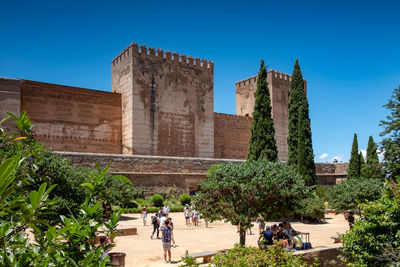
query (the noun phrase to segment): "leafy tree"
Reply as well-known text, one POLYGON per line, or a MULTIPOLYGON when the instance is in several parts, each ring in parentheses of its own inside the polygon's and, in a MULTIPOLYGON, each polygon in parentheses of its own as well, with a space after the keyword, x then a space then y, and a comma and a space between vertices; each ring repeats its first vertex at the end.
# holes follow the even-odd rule
POLYGON ((360 173, 361 175, 361 170, 364 168, 365 164, 364 156, 363 155, 361 151, 359 153, 360 169, 360 173))
POLYGON ((383 180, 384 176, 381 165, 378 158, 377 151, 377 146, 375 142, 374 141, 372 136, 369 137, 369 138, 367 150, 367 160, 366 164, 361 166, 361 175, 364 177, 380 179, 383 180))
POLYGON ((384 153, 384 166, 385 174, 389 177, 393 179, 400 176, 400 115, 400 87, 395 89, 394 89, 393 93, 387 104, 383 106, 391 112, 386 118, 387 119, 381 121, 380 125, 384 127, 384 131, 380 134, 384 137, 381 149, 384 153))
POLYGON ((291 168, 284 164, 277 162, 269 162, 265 159, 256 161, 248 161, 243 163, 237 164, 230 163, 222 165, 218 165, 208 172, 206 181, 200 183, 201 191, 197 192, 193 199, 195 207, 210 221, 217 220, 224 220, 235 225, 240 225, 240 244, 245 244, 245 231, 250 227, 252 219, 256 219, 260 213, 266 220, 276 218, 286 215, 290 215, 299 205, 299 201, 309 194, 310 188, 305 186, 303 178, 291 168))
POLYGON ((352 147, 350 160, 349 162, 347 178, 349 179, 358 178, 360 177, 360 158, 358 150, 358 147, 357 134, 354 134, 352 147))
POLYGON ((370 178, 362 178, 357 179, 349 179, 338 184, 332 187, 328 191, 328 201, 330 206, 338 211, 354 210, 358 209, 359 205, 367 201, 375 200, 379 198, 383 189, 383 182, 379 180, 370 178))
POLYGON ((296 60, 291 80, 291 87, 288 106, 289 112, 289 123, 288 146, 288 164, 294 167, 301 174, 305 177, 307 185, 316 185, 317 181, 315 170, 314 153, 313 153, 311 128, 309 114, 309 106, 304 86, 304 82, 298 61, 296 60))
POLYGON ((247 158, 249 160, 267 159, 270 161, 277 161, 277 149, 275 135, 274 123, 271 114, 272 109, 269 90, 267 80, 267 71, 263 60, 261 60, 261 65, 257 80, 257 89, 255 95, 255 102, 251 132, 251 137, 249 142, 249 146, 247 158))

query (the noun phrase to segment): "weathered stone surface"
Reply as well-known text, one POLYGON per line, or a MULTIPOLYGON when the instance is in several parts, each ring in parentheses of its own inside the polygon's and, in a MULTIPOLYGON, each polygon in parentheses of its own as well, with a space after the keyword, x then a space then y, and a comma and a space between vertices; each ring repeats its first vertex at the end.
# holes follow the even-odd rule
POLYGON ((319 266, 337 266, 339 267, 344 266, 345 266, 338 257, 340 254, 340 249, 343 245, 340 243, 335 243, 337 244, 333 244, 321 247, 314 248, 310 250, 301 250, 294 252, 294 255, 301 255, 308 264, 316 264, 315 259, 318 258, 317 264, 318 262, 319 266))
POLYGON ((199 157, 214 157, 213 72, 213 63, 209 61, 196 59, 175 53, 165 52, 158 48, 156 56, 154 47, 148 49, 143 45, 138 48, 137 44, 133 43, 115 58, 112 63, 112 90, 122 94, 122 107, 123 113, 122 126, 123 154, 130 154, 199 157))
MULTIPOLYGON (((21 111, 21 91, 20 87, 21 81, 16 79, 12 79, 0 78, 0 122, 4 118, 8 116, 7 111, 18 116, 21 111)), ((9 131, 16 131, 16 126, 10 119, 1 126, 5 129, 9 131)))
MULTIPOLYGON (((273 70, 268 70, 267 80, 269 87, 272 109, 272 117, 274 121, 275 135, 278 151, 278 159, 282 161, 287 161, 288 151, 287 139, 288 135, 288 108, 290 85, 290 75, 278 72, 273 70)), ((257 77, 253 76, 253 77, 240 81, 236 83, 236 114, 244 116, 252 116, 255 103, 255 94, 257 87, 257 77)), ((305 81, 305 90, 307 90, 307 82, 305 81)))

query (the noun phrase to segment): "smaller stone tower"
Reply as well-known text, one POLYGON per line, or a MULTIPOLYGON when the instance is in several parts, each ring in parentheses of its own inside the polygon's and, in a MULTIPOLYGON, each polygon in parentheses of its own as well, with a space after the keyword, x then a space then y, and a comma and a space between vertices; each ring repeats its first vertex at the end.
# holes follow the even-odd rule
POLYGON ((193 157, 214 157, 213 69, 213 62, 174 53, 152 48, 141 45, 139 49, 137 44, 132 43, 112 61, 112 91, 122 94, 122 134, 123 154, 130 154, 193 157))
MULTIPOLYGON (((267 80, 271 97, 272 111, 272 117, 274 121, 275 129, 275 137, 278 149, 278 158, 282 161, 287 161, 288 153, 288 146, 287 142, 288 132, 288 107, 290 87, 290 75, 269 69, 268 71, 267 80)), ((255 99, 255 94, 257 87, 257 77, 253 76, 253 77, 240 81, 236 83, 236 114, 239 115, 251 117, 254 109, 255 99)), ((306 92, 307 90, 307 83, 304 79, 306 92)))

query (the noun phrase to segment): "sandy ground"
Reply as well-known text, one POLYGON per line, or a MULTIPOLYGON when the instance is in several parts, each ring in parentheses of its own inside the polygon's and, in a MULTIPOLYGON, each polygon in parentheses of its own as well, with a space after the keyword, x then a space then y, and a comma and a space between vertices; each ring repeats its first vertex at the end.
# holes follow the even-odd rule
MULTIPOLYGON (((170 213, 174 223, 174 236, 177 246, 176 248, 172 248, 172 265, 179 266, 180 256, 184 254, 187 249, 189 253, 220 250, 232 248, 234 244, 239 242, 239 236, 236 231, 236 227, 228 223, 220 222, 209 223, 209 227, 206 229, 204 220, 200 220, 199 226, 186 226, 183 213, 170 213)), ((126 266, 163 266, 167 265, 163 261, 163 251, 160 239, 150 239, 153 227, 152 228, 150 216, 148 218, 147 225, 143 227, 143 222, 139 214, 124 214, 119 223, 120 227, 137 227, 138 235, 117 237, 115 241, 117 246, 111 251, 116 252, 124 252, 127 254, 126 259, 126 266)), ((330 237, 339 233, 344 233, 348 228, 348 224, 344 219, 343 215, 326 214, 326 219, 324 224, 306 224, 298 222, 292 222, 292 227, 296 230, 310 233, 310 240, 314 248, 334 243, 330 237)), ((257 246, 258 232, 257 226, 252 229, 253 235, 246 234, 246 245, 251 246, 257 246)))

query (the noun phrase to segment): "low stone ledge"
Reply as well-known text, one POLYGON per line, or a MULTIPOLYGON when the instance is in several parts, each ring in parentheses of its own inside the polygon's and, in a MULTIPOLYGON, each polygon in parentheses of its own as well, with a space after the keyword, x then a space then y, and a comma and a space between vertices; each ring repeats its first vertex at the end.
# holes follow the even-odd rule
POLYGON ((338 257, 340 253, 340 248, 342 247, 342 243, 334 243, 336 244, 332 244, 325 246, 321 246, 314 248, 310 250, 301 250, 294 252, 294 255, 299 255, 303 256, 304 260, 309 263, 315 263, 315 258, 319 258, 318 259, 319 266, 337 266, 342 267, 340 266, 345 266, 338 257))
POLYGON ((124 236, 133 235, 137 235, 137 228, 121 228, 117 229, 117 231, 116 236, 124 236))

